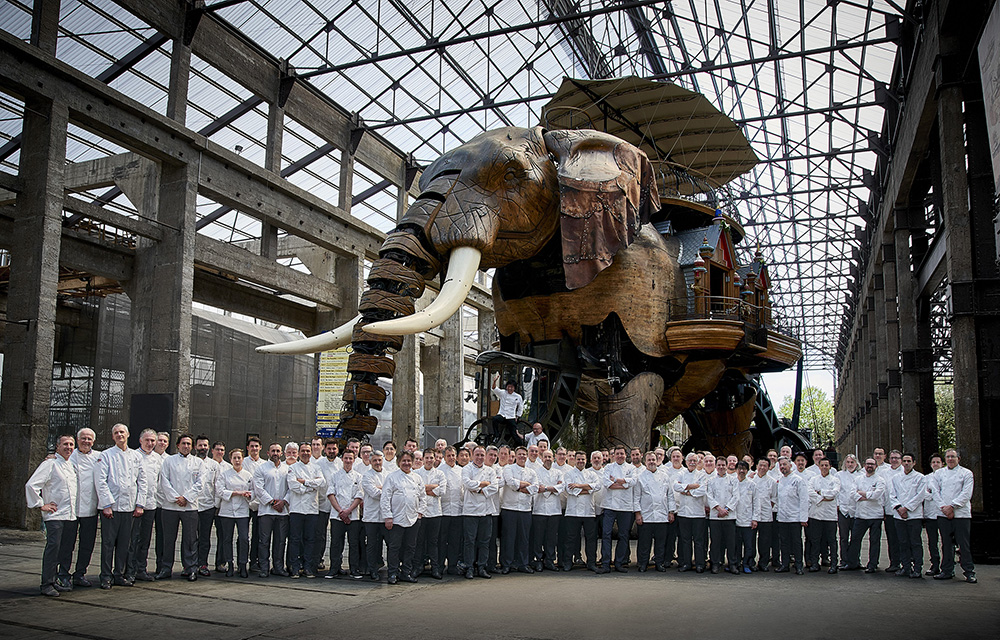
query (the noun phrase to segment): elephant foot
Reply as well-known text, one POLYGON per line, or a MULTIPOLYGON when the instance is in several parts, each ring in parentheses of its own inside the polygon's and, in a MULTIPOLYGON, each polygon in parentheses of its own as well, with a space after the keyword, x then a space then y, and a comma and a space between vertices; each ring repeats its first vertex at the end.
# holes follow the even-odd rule
POLYGON ((601 437, 614 445, 637 446, 644 450, 649 447, 650 433, 664 390, 664 380, 659 374, 644 372, 633 378, 619 393, 612 395, 601 395, 598 399, 598 413, 601 437))
POLYGON ((710 450, 717 456, 735 455, 739 458, 749 454, 752 441, 752 433, 749 428, 755 413, 756 393, 750 393, 748 399, 742 404, 731 409, 719 409, 702 412, 701 419, 705 429, 705 434, 710 450))

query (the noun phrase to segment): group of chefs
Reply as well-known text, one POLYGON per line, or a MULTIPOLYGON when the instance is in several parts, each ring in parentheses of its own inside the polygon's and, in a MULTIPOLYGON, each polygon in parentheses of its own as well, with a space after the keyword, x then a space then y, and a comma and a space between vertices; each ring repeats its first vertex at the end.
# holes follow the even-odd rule
POLYGON ((388 584, 454 575, 487 579, 496 573, 589 570, 599 574, 669 570, 718 573, 878 571, 884 528, 889 558, 888 571, 899 577, 953 579, 956 551, 967 583, 977 582, 969 544, 973 477, 953 448, 930 457, 931 474, 919 473, 913 454, 876 448, 863 462, 849 454, 838 471, 820 450, 794 453, 786 446, 757 460, 661 448, 646 452, 621 446, 589 453, 551 447, 538 423, 513 446, 450 446, 443 440, 422 451, 409 439, 400 451, 389 441, 380 450, 351 438, 342 452, 334 439, 269 445, 251 437, 242 450, 199 436, 141 431, 136 449, 128 448, 129 427, 119 423, 110 430, 115 445, 97 452, 91 428, 57 438, 55 455, 43 461, 26 484, 27 506, 41 509, 47 539, 42 561, 41 593, 50 596, 94 584, 86 577, 100 527, 101 537, 99 588, 130 587, 136 582, 172 578, 179 533, 181 576, 191 581, 217 573, 233 576, 380 580, 383 566, 388 584), (867 562, 861 559, 863 537, 869 540, 867 562), (147 567, 151 545, 156 567, 147 567), (637 539, 634 559, 629 537, 637 539), (925 545, 930 566, 924 574, 925 545))

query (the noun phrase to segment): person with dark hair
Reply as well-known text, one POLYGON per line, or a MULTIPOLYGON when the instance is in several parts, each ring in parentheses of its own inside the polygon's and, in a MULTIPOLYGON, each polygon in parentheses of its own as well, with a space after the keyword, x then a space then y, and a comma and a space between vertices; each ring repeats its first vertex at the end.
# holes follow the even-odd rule
POLYGON ((311 442, 302 442, 299 446, 299 459, 287 469, 287 482, 289 489, 289 502, 288 506, 289 518, 288 568, 291 578, 305 577, 316 578, 318 561, 315 551, 315 538, 316 522, 319 518, 319 499, 320 493, 326 494, 326 481, 319 467, 311 463, 312 453, 311 442))
POLYGON ((27 508, 40 508, 46 532, 46 543, 42 558, 40 594, 51 597, 59 596, 59 592, 72 590, 72 585, 56 581, 60 564, 67 573, 72 559, 72 535, 68 535, 67 523, 75 521, 76 515, 78 481, 76 471, 69 459, 75 447, 74 437, 70 435, 62 435, 57 438, 56 455, 41 462, 25 485, 27 508))
POLYGON ((756 534, 757 538, 757 560, 756 571, 767 572, 777 551, 774 544, 775 519, 777 495, 777 482, 770 472, 770 459, 766 457, 758 460, 753 480, 755 485, 754 496, 753 519, 757 524, 756 534))
POLYGON ((922 578, 922 551, 921 534, 924 499, 926 495, 926 477, 914 469, 915 459, 912 453, 902 453, 901 458, 903 473, 893 476, 889 491, 889 503, 894 512, 895 526, 899 544, 900 569, 894 574, 901 577, 922 578))
POLYGON ((485 447, 477 446, 473 451, 471 462, 462 469, 462 485, 464 489, 464 496, 462 504, 463 550, 463 562, 461 566, 466 579, 471 579, 476 575, 483 578, 490 578, 487 566, 490 538, 492 534, 492 507, 490 497, 500 489, 500 480, 495 468, 485 464, 486 458, 485 447))
POLYGON ((802 529, 808 525, 808 514, 809 504, 808 489, 805 478, 800 474, 793 473, 791 464, 787 458, 779 458, 779 468, 782 475, 778 482, 777 493, 779 542, 781 553, 781 563, 775 573, 789 572, 793 567, 797 575, 802 575, 804 571, 802 541, 802 529))
POLYGON ((435 466, 437 449, 429 448, 423 451, 422 468, 417 469, 424 483, 424 490, 426 495, 424 512, 417 539, 415 571, 419 573, 423 568, 425 562, 429 562, 431 577, 438 580, 442 579, 442 569, 440 552, 442 512, 442 497, 447 489, 447 481, 443 471, 435 466))
POLYGON ((162 561, 155 576, 156 580, 169 579, 172 574, 176 541, 179 526, 182 532, 181 550, 182 574, 191 581, 197 580, 198 558, 198 497, 201 493, 203 461, 195 455, 191 455, 194 441, 192 434, 182 433, 176 439, 177 453, 164 459, 160 475, 160 486, 164 501, 161 505, 161 519, 164 529, 162 561))
POLYGON ((855 518, 857 502, 854 498, 856 494, 855 487, 856 480, 863 471, 854 454, 847 454, 844 459, 843 468, 837 472, 837 476, 840 481, 841 485, 837 500, 838 508, 838 519, 840 562, 838 569, 844 569, 846 565, 855 518))
POLYGON ((247 568, 250 544, 249 530, 250 512, 250 501, 253 496, 252 492, 253 478, 251 471, 244 466, 243 450, 233 449, 230 453, 230 466, 220 471, 216 479, 216 493, 221 501, 218 513, 221 540, 219 547, 227 576, 231 577, 238 572, 241 578, 247 578, 249 574, 247 568), (235 562, 233 553, 234 531, 236 532, 236 544, 237 550, 235 562))
POLYGON ((848 551, 849 557, 845 559, 845 570, 860 570, 860 555, 862 540, 865 534, 869 534, 869 557, 865 573, 876 573, 880 555, 881 539, 881 528, 883 517, 883 496, 886 490, 885 478, 877 472, 877 464, 875 458, 867 458, 864 464, 864 474, 859 474, 855 481, 853 497, 857 504, 854 525, 851 534, 851 543, 848 551))
POLYGON ((538 491, 538 477, 534 470, 526 467, 527 457, 527 448, 520 446, 515 449, 515 464, 509 464, 502 468, 500 485, 501 504, 501 532, 500 561, 502 574, 507 574, 513 569, 526 573, 534 573, 534 569, 530 566, 530 534, 532 501, 534 496, 538 491))
POLYGON ((313 461, 309 464, 314 464, 323 477, 324 486, 319 493, 318 502, 318 510, 319 516, 316 521, 316 526, 314 534, 314 556, 317 562, 316 572, 324 572, 326 568, 323 558, 327 551, 327 532, 329 527, 331 506, 326 496, 326 488, 330 483, 334 474, 342 467, 342 461, 338 458, 339 446, 333 438, 322 440, 322 448, 313 452, 313 461))
POLYGON ((419 443, 415 439, 411 438, 407 438, 404 442, 403 449, 412 453, 415 453, 419 447, 419 443))
POLYGON ((709 521, 711 573, 717 574, 725 568, 730 573, 738 574, 737 561, 736 513, 739 498, 736 475, 728 473, 727 459, 720 458, 717 464, 716 473, 707 478, 707 502, 710 510, 709 521), (727 564, 722 560, 725 554, 727 564))
MULTIPOLYGON (((343 468, 334 473, 326 488, 326 498, 331 505, 330 517, 330 565, 326 578, 335 578, 341 575, 349 575, 355 579, 363 577, 361 557, 362 550, 361 537, 362 522, 359 507, 365 499, 362 482, 364 477, 377 468, 381 469, 382 459, 381 452, 377 452, 371 457, 372 469, 363 473, 355 468, 355 457, 352 451, 347 450, 342 457, 343 468), (348 544, 348 571, 342 568, 345 537, 348 544)), ((374 513, 368 514, 378 520, 378 509, 373 509, 374 513)), ((372 569, 377 570, 377 564, 372 569)))
POLYGON ((260 534, 258 540, 252 542, 258 545, 259 577, 266 578, 269 574, 287 577, 288 573, 283 566, 285 562, 285 546, 288 535, 288 478, 287 467, 283 462, 283 449, 279 443, 272 443, 268 448, 268 462, 257 467, 253 476, 253 493, 259 505, 259 520, 260 534))
POLYGON ((933 474, 944 466, 944 458, 940 453, 935 452, 930 455, 929 463, 931 471, 926 477, 922 525, 926 533, 930 566, 925 575, 934 576, 940 572, 941 548, 937 519, 937 510, 934 492, 933 474))
POLYGON ((666 552, 667 524, 675 519, 676 508, 672 483, 672 477, 661 467, 657 467, 657 455, 653 450, 644 455, 645 467, 636 475, 635 498, 635 517, 638 528, 637 557, 637 570, 646 573, 652 551, 652 559, 655 569, 661 572, 666 571, 666 552))
POLYGON ((503 389, 498 388, 500 374, 496 374, 491 391, 492 395, 496 398, 499 403, 498 414, 492 418, 494 433, 498 435, 506 431, 513 442, 523 441, 523 437, 518 433, 516 427, 516 421, 522 415, 524 408, 523 397, 516 392, 516 383, 512 380, 508 380, 503 389))
POLYGON ((600 573, 609 573, 612 565, 617 572, 628 573, 625 565, 629 554, 629 535, 635 510, 634 492, 636 469, 626 459, 626 447, 618 445, 613 450, 614 459, 612 463, 606 466, 603 478, 603 487, 606 492, 603 506, 602 541, 602 563, 600 573), (615 546, 614 559, 612 564, 612 540, 613 526, 617 523, 618 540, 615 546))
POLYGON ((451 446, 446 446, 443 451, 442 463, 436 467, 444 474, 446 484, 444 492, 441 497, 442 517, 440 528, 439 549, 439 565, 444 572, 447 562, 447 573, 454 575, 459 573, 459 567, 462 563, 464 547, 463 515, 462 511, 464 491, 462 477, 462 468, 457 465, 457 450, 451 446))
POLYGON ((397 470, 398 470, 398 462, 396 456, 397 448, 395 442, 391 441, 385 441, 382 447, 383 457, 383 469, 389 474, 397 470))
MULTIPOLYGON (((250 544, 249 552, 250 572, 259 572, 258 552, 259 548, 257 541, 259 537, 259 522, 258 518, 259 508, 257 500, 253 498, 249 503, 250 532, 249 536, 250 544)), ((256 436, 251 436, 247 439, 246 450, 246 455, 243 460, 243 467, 250 473, 251 479, 258 467, 267 462, 266 458, 261 456, 262 445, 260 439, 256 436)))
POLYGON ((381 494, 380 503, 386 534, 387 584, 395 584, 400 580, 411 583, 417 582, 414 560, 417 536, 425 507, 426 495, 422 477, 412 470, 413 456, 412 452, 404 451, 399 456, 398 469, 386 477, 381 494))
MULTIPOLYGON (((543 466, 535 471, 538 480, 537 491, 531 506, 531 555, 534 561, 534 571, 544 570, 557 571, 558 548, 560 540, 560 530, 564 533, 561 496, 563 492, 563 472, 555 467, 555 454, 550 450, 543 453, 543 466)), ((565 454, 565 449, 559 448, 565 454)))
POLYGON ((818 572, 820 568, 820 557, 829 554, 830 566, 828 573, 833 574, 838 573, 837 550, 837 501, 840 491, 840 481, 838 476, 830 471, 830 461, 822 457, 818 462, 819 473, 812 475, 808 481, 809 502, 808 525, 806 532, 807 539, 810 543, 806 563, 810 572, 818 572))
POLYGON ((746 574, 752 573, 753 561, 755 554, 755 536, 757 523, 754 519, 755 495, 756 486, 753 480, 748 477, 750 466, 746 461, 738 461, 736 467, 736 477, 737 505, 735 511, 735 519, 737 548, 737 557, 741 560, 735 572, 741 571, 746 574))
POLYGON ((947 449, 945 453, 945 467, 935 472, 933 477, 934 491, 936 498, 938 525, 943 543, 941 572, 933 577, 938 580, 947 580, 953 578, 955 567, 955 548, 957 545, 961 564, 967 583, 977 583, 971 548, 971 507, 970 503, 974 488, 974 479, 972 471, 959 465, 960 459, 956 449, 947 449))

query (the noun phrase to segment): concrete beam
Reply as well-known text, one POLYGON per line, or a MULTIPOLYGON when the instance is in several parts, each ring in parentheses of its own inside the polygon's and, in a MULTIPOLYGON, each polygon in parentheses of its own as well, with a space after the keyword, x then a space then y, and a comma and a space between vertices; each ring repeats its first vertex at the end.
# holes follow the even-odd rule
POLYGON ((140 172, 144 169, 143 157, 131 152, 127 152, 80 162, 75 162, 67 165, 66 174, 66 186, 67 190, 81 191, 104 188, 115 186, 119 180, 131 174, 140 172))
POLYGON ((266 321, 298 329, 310 335, 315 333, 316 309, 287 300, 245 284, 241 284, 201 269, 195 269, 194 277, 193 300, 200 303, 259 318, 266 321))
POLYGON ((132 218, 103 207, 98 206, 67 194, 64 201, 64 208, 71 212, 80 214, 97 221, 102 222, 136 235, 155 240, 162 240, 164 232, 170 233, 172 231, 152 222, 138 218, 132 218))

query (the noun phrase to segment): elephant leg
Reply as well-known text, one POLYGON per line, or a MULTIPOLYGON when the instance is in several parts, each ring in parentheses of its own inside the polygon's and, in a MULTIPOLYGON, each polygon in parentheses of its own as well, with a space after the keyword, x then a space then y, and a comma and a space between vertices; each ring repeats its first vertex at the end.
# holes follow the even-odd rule
POLYGON ((637 446, 644 450, 648 447, 651 429, 664 391, 664 380, 659 374, 644 372, 633 378, 619 393, 612 395, 601 395, 598 399, 598 415, 601 438, 615 445, 637 446))

